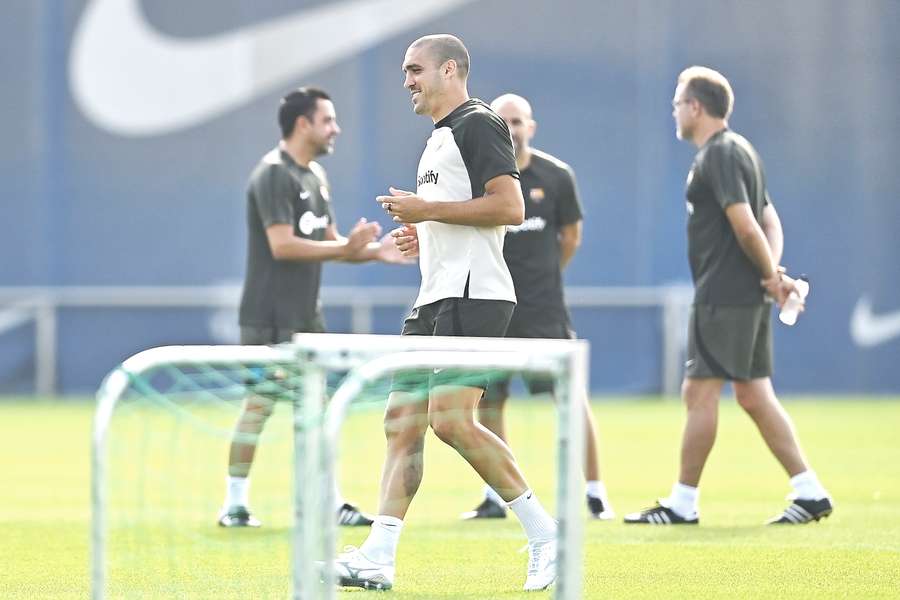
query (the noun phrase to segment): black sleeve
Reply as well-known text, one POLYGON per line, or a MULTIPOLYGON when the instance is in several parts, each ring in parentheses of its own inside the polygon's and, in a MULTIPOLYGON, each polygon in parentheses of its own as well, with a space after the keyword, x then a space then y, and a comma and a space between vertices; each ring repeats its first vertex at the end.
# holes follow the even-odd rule
POLYGON ((293 180, 289 174, 275 165, 270 165, 258 174, 251 183, 251 194, 254 200, 261 222, 265 228, 275 224, 294 224, 294 219, 292 199, 295 192, 293 180))
POLYGON ((559 200, 556 206, 557 214, 557 222, 561 226, 569 225, 582 220, 583 215, 576 181, 573 170, 567 166, 560 171, 559 184, 559 200))
POLYGON ((749 203, 749 194, 746 183, 742 176, 742 171, 738 162, 738 158, 735 151, 724 146, 716 144, 708 148, 704 158, 704 178, 717 202, 724 210, 733 203, 749 203))
POLYGON ((515 160, 511 137, 505 122, 493 112, 484 111, 471 114, 453 130, 471 182, 473 199, 484 195, 485 183, 500 175, 510 175, 518 179, 519 175, 515 160))

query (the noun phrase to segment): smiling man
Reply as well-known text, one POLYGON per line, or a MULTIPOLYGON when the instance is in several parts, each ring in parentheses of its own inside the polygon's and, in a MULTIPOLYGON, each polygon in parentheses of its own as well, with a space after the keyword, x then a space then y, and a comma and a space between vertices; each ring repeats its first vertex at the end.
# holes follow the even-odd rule
MULTIPOLYGON (((406 262, 387 235, 380 242, 374 241, 381 231, 379 224, 360 219, 346 238, 338 234, 330 199, 330 189, 324 169, 314 159, 333 152, 335 140, 340 132, 333 103, 327 93, 317 88, 305 87, 292 91, 283 98, 278 109, 278 122, 283 136, 278 145, 264 156, 251 174, 247 195, 248 252, 246 273, 239 313, 241 345, 263 345, 289 342, 295 332, 323 332, 324 326, 319 297, 322 263, 331 260, 358 262, 374 260, 391 263, 406 262)), ((226 494, 218 522, 222 527, 260 527, 260 522, 251 513, 249 507, 249 472, 255 456, 256 443, 273 408, 275 399, 271 393, 260 392, 266 383, 263 377, 246 397, 230 448, 226 494)), ((337 521, 343 525, 369 525, 372 521, 337 493, 337 521)))
MULTIPOLYGON (((502 254, 506 226, 523 223, 524 205, 510 134, 505 122, 483 102, 469 97, 466 84, 470 65, 468 51, 459 39, 450 35, 430 35, 417 40, 407 49, 402 68, 415 113, 432 118, 435 127, 419 162, 416 193, 391 188, 391 195, 376 198, 396 222, 417 227, 422 280, 419 295, 403 326, 402 335, 504 337, 515 303, 514 285, 502 254)), ((519 518, 528 537, 529 561, 524 590, 541 590, 552 584, 556 575, 556 525, 527 484, 507 444, 475 420, 474 410, 488 383, 484 377, 460 379, 444 370, 417 384, 429 391, 425 402, 396 381, 390 395, 385 420, 387 451, 382 480, 379 513, 363 546, 338 556, 336 568, 339 584, 385 590, 393 586, 397 545, 405 516, 422 479, 424 437, 429 425, 440 440, 453 447, 498 494, 519 518)))

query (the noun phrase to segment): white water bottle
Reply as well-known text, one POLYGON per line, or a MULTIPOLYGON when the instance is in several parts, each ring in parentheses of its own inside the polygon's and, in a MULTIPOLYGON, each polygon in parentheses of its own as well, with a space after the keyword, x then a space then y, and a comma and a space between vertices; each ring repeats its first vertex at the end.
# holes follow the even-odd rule
POLYGON ((789 296, 783 305, 778 317, 784 325, 792 326, 796 323, 801 307, 809 292, 809 284, 806 275, 801 275, 794 283, 795 290, 791 292, 789 296))

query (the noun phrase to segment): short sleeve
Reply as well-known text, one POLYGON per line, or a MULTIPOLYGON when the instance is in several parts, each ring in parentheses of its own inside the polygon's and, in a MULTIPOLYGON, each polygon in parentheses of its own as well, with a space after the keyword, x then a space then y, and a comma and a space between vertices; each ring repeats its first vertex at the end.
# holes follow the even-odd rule
POLYGON ((557 212, 557 221, 560 226, 570 225, 582 220, 583 214, 578 190, 574 172, 570 167, 566 166, 561 173, 559 184, 559 191, 558 200, 556 208, 557 212))
POLYGON ((250 191, 262 224, 266 228, 275 224, 292 224, 294 220, 292 199, 295 192, 295 187, 290 175, 282 169, 272 165, 264 170, 251 182, 250 191))
POLYGON ((741 173, 735 152, 719 143, 708 148, 704 161, 704 171, 703 175, 718 204, 724 209, 735 203, 749 203, 749 192, 741 173))
POLYGON ((475 112, 467 118, 456 134, 460 135, 460 151, 471 181, 473 197, 481 197, 484 193, 485 183, 500 175, 510 175, 518 179, 519 175, 515 160, 511 137, 505 122, 492 112, 475 112))

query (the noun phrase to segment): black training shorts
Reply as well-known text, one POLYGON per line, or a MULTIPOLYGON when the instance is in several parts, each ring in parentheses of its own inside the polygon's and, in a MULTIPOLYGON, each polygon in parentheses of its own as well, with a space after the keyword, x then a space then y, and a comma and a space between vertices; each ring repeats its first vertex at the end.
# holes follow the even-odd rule
MULTIPOLYGON (((414 308, 404 322, 401 335, 481 337, 503 337, 506 332, 515 304, 510 301, 463 298, 447 298, 426 305, 414 308)), ((431 371, 399 374, 394 377, 391 390, 412 392, 437 385, 459 385, 473 387, 486 388, 492 376, 483 372, 467 373, 454 369, 439 369, 437 373, 431 371)))
POLYGON ((693 305, 690 316, 687 357, 685 375, 690 378, 718 378, 737 381, 770 377, 773 370, 773 348, 771 326, 771 303, 752 305, 693 305))

